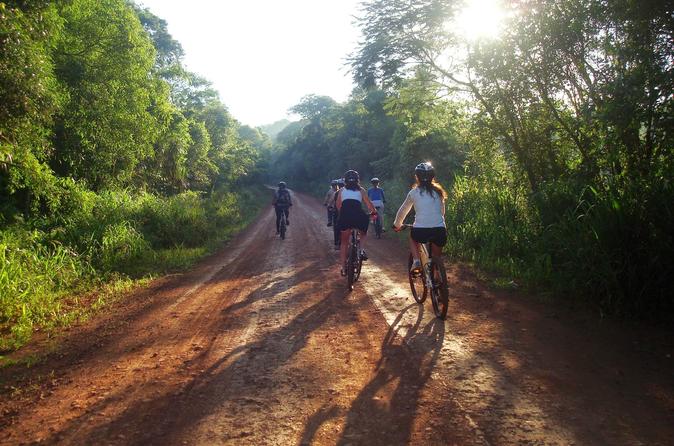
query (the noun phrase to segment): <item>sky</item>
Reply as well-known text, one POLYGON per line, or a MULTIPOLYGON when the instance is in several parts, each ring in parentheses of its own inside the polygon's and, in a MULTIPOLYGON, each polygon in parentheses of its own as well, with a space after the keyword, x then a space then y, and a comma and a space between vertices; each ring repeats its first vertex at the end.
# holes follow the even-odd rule
POLYGON ((329 96, 339 102, 346 101, 354 86, 345 60, 355 49, 361 33, 353 22, 361 0, 196 0, 137 0, 154 14, 167 21, 169 32, 183 47, 185 54, 183 61, 186 68, 209 80, 218 91, 221 99, 235 119, 246 125, 255 126, 269 124, 281 119, 298 119, 288 113, 288 109, 299 102, 303 96, 310 94, 329 96))

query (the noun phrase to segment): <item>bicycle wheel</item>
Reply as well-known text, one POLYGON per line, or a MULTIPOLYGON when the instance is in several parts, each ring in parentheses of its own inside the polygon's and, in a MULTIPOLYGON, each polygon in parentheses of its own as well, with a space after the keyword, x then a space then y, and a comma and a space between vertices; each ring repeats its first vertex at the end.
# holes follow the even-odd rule
POLYGON ((286 231, 286 223, 285 218, 283 215, 280 221, 280 226, 279 230, 280 234, 280 238, 283 240, 285 239, 286 231))
POLYGON ((431 279, 433 284, 433 288, 431 292, 431 296, 433 307, 436 317, 445 320, 448 310, 449 301, 448 290, 448 286, 445 268, 441 258, 439 259, 433 259, 431 266, 431 279))
POLYGON ((359 279, 362 267, 362 262, 363 262, 359 253, 360 250, 359 245, 356 248, 356 253, 357 253, 355 265, 354 278, 354 282, 358 280, 359 279))
POLYGON ((412 266, 413 260, 412 254, 410 253, 408 263, 408 269, 409 281, 413 296, 416 302, 420 303, 424 302, 427 296, 427 290, 424 278, 423 273, 419 272, 417 273, 413 273, 410 271, 412 266))
POLYGON ((381 218, 380 220, 379 216, 375 221, 374 226, 375 224, 375 230, 376 238, 379 239, 381 238, 382 230, 381 218))
POLYGON ((355 281, 354 278, 355 267, 354 266, 355 259, 352 251, 354 251, 350 245, 349 249, 346 268, 347 268, 347 287, 349 291, 352 291, 354 286, 353 285, 355 281))

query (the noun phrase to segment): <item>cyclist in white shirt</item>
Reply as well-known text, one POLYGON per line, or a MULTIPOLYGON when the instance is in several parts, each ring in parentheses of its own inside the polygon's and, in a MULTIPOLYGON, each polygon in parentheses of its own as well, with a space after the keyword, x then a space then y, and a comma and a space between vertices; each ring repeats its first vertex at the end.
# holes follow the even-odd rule
POLYGON ((359 173, 353 170, 349 170, 344 174, 345 187, 339 190, 336 201, 336 206, 338 210, 338 215, 337 226, 341 233, 340 260, 340 264, 342 267, 342 275, 345 275, 345 265, 347 254, 348 241, 351 229, 358 229, 360 236, 360 241, 361 249, 360 256, 362 260, 367 260, 367 256, 363 248, 366 240, 366 236, 369 225, 369 218, 363 209, 362 204, 366 205, 371 214, 376 215, 376 210, 367 195, 367 191, 361 187, 359 180, 359 173))
POLYGON ((410 236, 410 247, 414 261, 411 270, 419 270, 420 266, 419 253, 419 243, 431 242, 431 255, 435 257, 442 255, 442 248, 446 244, 447 234, 444 217, 445 213, 445 200, 447 195, 443 188, 435 179, 435 172, 431 163, 425 162, 417 165, 415 169, 416 183, 410 191, 398 211, 394 223, 394 228, 396 232, 400 231, 405 218, 413 207, 415 211, 415 219, 410 236))

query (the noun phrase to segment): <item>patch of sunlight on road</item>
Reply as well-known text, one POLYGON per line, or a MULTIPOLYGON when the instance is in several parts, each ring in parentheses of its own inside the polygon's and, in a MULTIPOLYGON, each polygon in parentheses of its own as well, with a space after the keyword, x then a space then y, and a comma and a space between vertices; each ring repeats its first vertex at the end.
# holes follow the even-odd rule
MULTIPOLYGON (((424 325, 432 322, 435 317, 431 307, 430 298, 426 300, 422 306, 414 301, 408 283, 399 284, 380 268, 373 264, 368 264, 361 278, 363 287, 385 319, 388 325, 396 328, 398 334, 403 340, 408 339, 408 331, 414 327, 418 327, 420 323, 424 325), (422 320, 419 322, 420 312, 422 320)), ((447 332, 443 340, 442 355, 449 355, 454 361, 463 361, 473 356, 473 352, 463 340, 447 332)))
MULTIPOLYGON (((511 406, 504 417, 498 410, 491 412, 497 419, 491 422, 497 422, 513 436, 503 437, 508 440, 516 440, 518 432, 530 432, 531 425, 540 429, 541 438, 555 438, 555 444, 578 444, 574 433, 559 423, 552 423, 553 418, 546 411, 546 403, 513 383, 511 373, 518 372, 521 364, 514 355, 505 355, 506 366, 494 364, 476 352, 463 333, 453 334, 449 328, 451 320, 445 322, 445 331, 439 358, 431 375, 433 379, 443 384, 446 389, 454 394, 453 400, 461 409, 466 420, 474 430, 477 439, 484 444, 490 444, 481 428, 490 421, 485 421, 485 395, 507 395, 511 406), (525 414, 525 419, 514 414, 525 414)), ((383 316, 388 324, 408 347, 413 348, 418 329, 432 323, 435 317, 429 297, 421 306, 414 301, 407 282, 401 283, 390 277, 385 271, 373 264, 367 264, 359 282, 383 316)))

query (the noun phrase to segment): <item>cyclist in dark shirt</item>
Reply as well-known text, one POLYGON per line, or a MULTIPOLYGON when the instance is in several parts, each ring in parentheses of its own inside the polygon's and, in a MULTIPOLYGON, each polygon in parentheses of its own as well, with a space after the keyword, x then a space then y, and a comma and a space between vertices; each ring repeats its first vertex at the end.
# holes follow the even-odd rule
POLYGON ((278 234, 280 230, 280 224, 281 216, 285 213, 286 224, 289 225, 289 207, 292 206, 292 201, 290 193, 287 188, 285 182, 282 181, 278 183, 278 188, 275 192, 272 202, 272 206, 274 206, 276 213, 276 233, 278 234))

